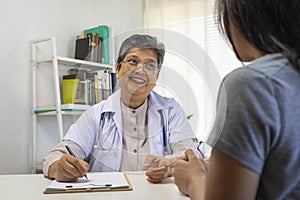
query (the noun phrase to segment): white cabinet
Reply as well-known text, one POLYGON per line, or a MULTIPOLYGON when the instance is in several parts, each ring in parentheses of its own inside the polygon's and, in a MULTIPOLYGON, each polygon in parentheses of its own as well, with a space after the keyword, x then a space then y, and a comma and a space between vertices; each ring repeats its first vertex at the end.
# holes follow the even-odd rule
MULTIPOLYGON (((60 69, 65 69, 78 68, 93 71, 101 70, 105 69, 110 71, 114 71, 114 66, 106 65, 104 64, 75 59, 65 57, 61 57, 57 55, 56 41, 55 36, 51 38, 41 39, 31 41, 31 101, 32 131, 32 146, 31 150, 32 160, 32 173, 36 173, 37 167, 37 122, 38 124, 37 116, 39 115, 43 116, 48 115, 56 115, 57 120, 56 120, 58 129, 57 133, 62 140, 64 134, 63 131, 63 120, 62 115, 77 115, 82 113, 83 111, 71 109, 63 109, 61 99, 60 76, 60 69), (51 68, 52 73, 51 77, 53 77, 53 83, 54 92, 54 104, 49 106, 53 109, 37 110, 37 71, 39 67, 47 63, 53 66, 51 68), (41 50, 41 46, 43 47, 48 46, 48 51, 42 52, 41 50), (47 58, 40 58, 39 54, 43 54, 44 53, 49 56, 43 56, 47 58)), ((42 77, 47 79, 48 77, 42 77)))

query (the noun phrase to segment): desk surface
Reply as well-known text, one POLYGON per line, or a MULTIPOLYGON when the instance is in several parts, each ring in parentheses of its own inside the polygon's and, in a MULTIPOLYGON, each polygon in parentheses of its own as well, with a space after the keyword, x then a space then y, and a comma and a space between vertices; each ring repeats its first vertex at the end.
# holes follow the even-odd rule
POLYGON ((167 199, 178 200, 185 200, 189 199, 189 198, 181 194, 178 190, 176 186, 173 182, 172 178, 168 178, 162 183, 158 184, 154 184, 147 182, 146 177, 144 172, 126 172, 127 175, 133 187, 132 191, 99 192, 76 193, 62 194, 43 194, 44 188, 52 181, 45 178, 41 174, 15 175, 0 175, 1 199, 6 200, 13 200, 17 199, 26 200, 41 200, 45 199, 66 200, 86 200, 99 198, 103 199, 118 200, 122 199, 123 200, 137 200, 144 199, 142 200, 153 199, 162 199, 169 200, 167 199))

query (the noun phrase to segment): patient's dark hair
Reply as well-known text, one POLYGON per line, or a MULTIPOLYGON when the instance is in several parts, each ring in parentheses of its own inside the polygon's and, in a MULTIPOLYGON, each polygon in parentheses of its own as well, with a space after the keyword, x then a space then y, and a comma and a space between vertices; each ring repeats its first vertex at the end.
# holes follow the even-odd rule
POLYGON ((157 38, 149 35, 141 34, 134 34, 128 38, 123 41, 120 48, 118 57, 117 61, 117 65, 121 63, 128 52, 135 48, 144 49, 151 49, 156 53, 157 57, 158 65, 159 69, 161 68, 164 58, 165 51, 164 44, 157 41, 157 38))
POLYGON ((238 29, 245 39, 258 49, 266 53, 281 53, 286 56, 293 65, 300 71, 300 66, 298 60, 300 56, 300 5, 299 0, 217 0, 216 5, 216 9, 220 28, 224 35, 225 34, 234 48, 231 38, 228 26, 229 26, 229 21, 238 29))

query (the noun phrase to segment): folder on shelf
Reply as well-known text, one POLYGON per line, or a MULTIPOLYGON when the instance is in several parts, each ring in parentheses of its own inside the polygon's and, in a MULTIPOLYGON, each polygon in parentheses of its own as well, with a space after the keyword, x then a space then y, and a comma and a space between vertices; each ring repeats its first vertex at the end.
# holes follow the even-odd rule
POLYGON ((87 90, 86 73, 76 73, 78 74, 73 74, 65 75, 64 74, 62 83, 63 91, 63 103, 66 104, 75 104, 73 103, 80 104, 88 104, 87 90))
POLYGON ((133 190, 132 186, 128 178, 125 173, 119 172, 96 172, 92 173, 87 173, 88 179, 84 178, 80 178, 75 182, 59 182, 55 180, 54 180, 45 188, 44 193, 45 194, 65 193, 84 192, 92 192, 115 191, 126 191, 133 190))
POLYGON ((68 103, 74 104, 76 96, 79 80, 80 79, 65 79, 67 80, 63 80, 63 103, 66 104, 70 104, 68 103))

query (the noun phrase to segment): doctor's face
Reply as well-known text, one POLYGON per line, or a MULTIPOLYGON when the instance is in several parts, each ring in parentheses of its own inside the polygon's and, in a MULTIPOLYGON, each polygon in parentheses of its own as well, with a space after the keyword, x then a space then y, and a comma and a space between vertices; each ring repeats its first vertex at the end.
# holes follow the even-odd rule
POLYGON ((123 60, 117 68, 117 76, 121 90, 122 95, 126 95, 126 97, 132 101, 142 101, 146 99, 154 87, 155 87, 159 72, 158 68, 157 57, 156 53, 150 49, 141 49, 135 48, 126 54, 123 60))

